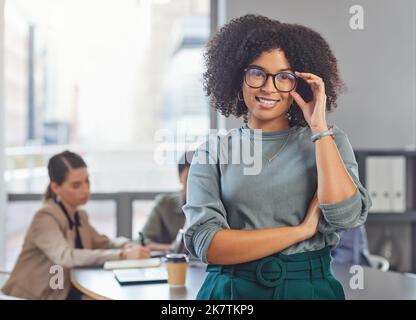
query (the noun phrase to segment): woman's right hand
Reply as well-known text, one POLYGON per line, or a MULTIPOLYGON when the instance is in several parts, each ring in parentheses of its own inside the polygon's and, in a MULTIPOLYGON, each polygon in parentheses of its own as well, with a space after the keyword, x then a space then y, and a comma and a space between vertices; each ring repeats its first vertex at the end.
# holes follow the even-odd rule
POLYGON ((130 247, 122 250, 121 253, 121 259, 141 259, 150 258, 150 249, 139 245, 139 246, 130 247))
POLYGON ((315 194, 311 201, 304 219, 300 225, 302 231, 305 237, 305 239, 308 239, 312 237, 317 233, 319 220, 321 215, 321 211, 318 205, 318 201, 317 194, 316 192, 315 194))

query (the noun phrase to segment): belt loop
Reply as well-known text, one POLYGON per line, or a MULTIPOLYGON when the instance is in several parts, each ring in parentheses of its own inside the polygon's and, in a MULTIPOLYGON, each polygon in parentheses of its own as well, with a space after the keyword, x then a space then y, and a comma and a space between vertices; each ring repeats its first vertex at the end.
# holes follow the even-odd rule
POLYGON ((314 278, 314 269, 312 257, 309 257, 310 271, 310 273, 311 283, 314 278))
POLYGON ((219 267, 219 274, 222 275, 223 273, 223 267, 221 264, 219 267))
POLYGON ((325 269, 325 264, 323 256, 320 256, 321 267, 323 278, 326 279, 327 277, 327 275, 325 269))

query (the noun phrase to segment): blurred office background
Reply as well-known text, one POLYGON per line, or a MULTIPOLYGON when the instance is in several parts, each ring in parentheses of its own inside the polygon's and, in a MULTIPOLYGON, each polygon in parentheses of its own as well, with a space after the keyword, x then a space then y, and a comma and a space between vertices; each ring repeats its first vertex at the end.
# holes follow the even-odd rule
POLYGON ((388 258, 392 270, 416 272, 416 96, 415 92, 416 58, 416 6, 413 0, 401 0, 395 3, 385 0, 374 3, 363 0, 352 1, 304 0, 283 1, 278 0, 0 0, 1 17, 0 56, 3 60, 0 70, 0 129, 0 172, 4 171, 4 184, 0 186, 0 256, 0 268, 11 269, 18 254, 26 231, 48 181, 45 165, 52 154, 68 149, 81 153, 87 160, 91 177, 93 197, 88 206, 91 218, 99 230, 111 236, 119 235, 134 236, 149 215, 155 193, 178 190, 176 164, 155 162, 155 154, 160 146, 160 129, 165 130, 172 139, 164 142, 166 147, 185 137, 191 147, 204 137, 209 128, 232 128, 242 124, 238 119, 218 117, 209 106, 202 89, 203 49, 211 33, 230 19, 248 13, 258 13, 284 21, 304 24, 322 33, 329 42, 339 61, 341 73, 349 90, 339 100, 339 109, 327 118, 348 133, 360 166, 360 177, 372 194, 374 205, 366 224, 371 252, 388 258), (362 10, 363 26, 356 21, 360 16, 362 10), (402 18, 392 22, 391 16, 402 18))
MULTIPOLYGON (((4 150, 5 156, 4 173, 6 189, 10 197, 3 220, 3 259, 6 269, 11 269, 20 249, 24 234, 39 203, 35 194, 43 193, 49 179, 45 167, 50 156, 65 149, 75 150, 85 157, 90 171, 92 192, 114 198, 118 192, 159 192, 176 190, 180 187, 175 163, 159 164, 154 161, 154 154, 161 142, 157 137, 161 128, 175 135, 186 131, 188 141, 204 135, 210 126, 208 102, 203 92, 201 81, 203 68, 202 53, 210 32, 210 0, 7 0, 4 4, 4 108, 4 150)), ((117 232, 116 201, 112 199, 92 200, 88 205, 93 222, 100 231, 115 237, 117 232)), ((150 212, 153 197, 147 200, 132 200, 133 221, 131 233, 135 235, 150 212)))

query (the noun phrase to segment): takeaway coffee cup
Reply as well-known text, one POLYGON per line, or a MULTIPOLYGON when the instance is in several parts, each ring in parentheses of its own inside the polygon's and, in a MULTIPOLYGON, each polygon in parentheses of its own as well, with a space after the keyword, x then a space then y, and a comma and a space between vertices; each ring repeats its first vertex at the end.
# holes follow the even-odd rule
POLYGON ((186 254, 174 253, 169 253, 171 254, 166 254, 165 259, 168 275, 168 282, 170 286, 177 287, 185 286, 186 280, 186 276, 188 265, 189 260, 186 254))

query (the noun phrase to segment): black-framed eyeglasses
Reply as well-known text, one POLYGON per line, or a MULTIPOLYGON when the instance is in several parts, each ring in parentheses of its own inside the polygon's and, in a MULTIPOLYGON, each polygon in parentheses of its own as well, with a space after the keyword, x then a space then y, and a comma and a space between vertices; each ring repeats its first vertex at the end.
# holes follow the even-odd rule
POLYGON ((276 89, 280 92, 288 92, 292 91, 296 87, 298 79, 296 75, 292 73, 288 72, 283 72, 275 74, 268 73, 261 69, 254 67, 249 67, 244 70, 245 74, 244 76, 244 80, 247 85, 252 88, 258 88, 263 87, 266 83, 270 75, 273 79, 273 83, 276 89))

